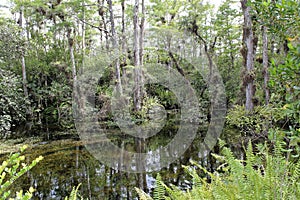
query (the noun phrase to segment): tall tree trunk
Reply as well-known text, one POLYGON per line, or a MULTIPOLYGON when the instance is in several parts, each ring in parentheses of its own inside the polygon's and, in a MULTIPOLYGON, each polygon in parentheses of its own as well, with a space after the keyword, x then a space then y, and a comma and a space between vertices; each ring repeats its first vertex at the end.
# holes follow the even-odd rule
MULTIPOLYGON (((121 19, 122 17, 122 31, 121 29, 122 35, 122 49, 124 56, 126 53, 126 42, 125 27, 125 0, 122 0, 121 5, 122 15, 121 19)), ((123 61, 126 61, 126 57, 125 60, 123 61)))
POLYGON ((269 80, 268 59, 268 42, 267 27, 265 26, 264 25, 262 29, 263 39, 263 70, 264 84, 265 100, 265 104, 268 105, 269 103, 270 95, 268 86, 269 80))
POLYGON ((71 36, 72 28, 68 27, 67 32, 68 45, 69 45, 70 56, 72 67, 72 71, 73 85, 73 87, 77 78, 76 66, 75 62, 74 51, 74 41, 72 37, 71 36))
POLYGON ((85 36, 86 34, 85 29, 86 27, 84 22, 85 20, 85 0, 83 0, 82 5, 83 18, 83 22, 81 23, 82 27, 81 26, 82 30, 82 65, 80 69, 82 70, 80 71, 82 71, 85 64, 85 55, 86 45, 85 36))
POLYGON ((138 16, 139 4, 139 0, 135 0, 134 11, 133 23, 134 29, 134 39, 133 43, 134 42, 133 46, 134 62, 134 66, 139 66, 139 60, 140 62, 139 55, 139 44, 138 46, 139 38, 138 21, 138 16))
MULTIPOLYGON (((100 20, 99 25, 100 30, 104 30, 106 46, 106 50, 108 50, 109 47, 108 42, 108 32, 106 31, 107 29, 105 18, 104 13, 105 15, 104 4, 104 0, 100 1, 102 0, 97 0, 98 4, 98 13, 101 18, 101 22, 100 20)), ((102 34, 103 31, 101 31, 100 38, 101 43, 103 41, 102 34)))
POLYGON ((134 64, 135 68, 134 73, 134 80, 135 84, 134 91, 134 107, 135 111, 139 111, 141 108, 141 97, 140 78, 140 71, 139 44, 139 37, 138 20, 139 2, 139 0, 135 0, 134 11, 133 23, 134 27, 134 44, 133 42, 134 64))
MULTIPOLYGON (((134 64, 135 68, 134 75, 134 80, 135 84, 134 89, 134 107, 135 111, 140 111, 142 106, 142 101, 143 89, 141 65, 143 64, 143 45, 144 23, 145 19, 142 15, 141 23, 139 27, 139 17, 138 19, 139 11, 139 0, 135 0, 134 11, 133 26, 134 24, 134 45, 133 49, 134 53, 134 64)), ((145 140, 142 138, 138 138, 138 136, 135 140, 136 150, 139 154, 137 157, 137 166, 136 166, 138 171, 144 171, 145 169, 145 163, 146 163, 142 155, 145 149, 145 140)), ((138 184, 139 188, 145 189, 144 187, 145 183, 145 180, 143 176, 143 173, 139 173, 138 178, 138 184)), ((144 15, 145 10, 144 5, 144 0, 142 0, 142 11, 144 15)))
POLYGON ((246 89, 246 101, 245 106, 247 111, 252 111, 254 107, 253 98, 255 93, 254 84, 254 36, 253 32, 252 23, 250 12, 251 8, 248 4, 248 0, 241 0, 241 4, 244 18, 243 37, 244 48, 242 53, 244 58, 244 63, 246 70, 245 76, 244 79, 244 85, 246 89))
MULTIPOLYGON (((26 67, 25 58, 25 49, 23 49, 22 52, 21 58, 22 74, 22 81, 23 85, 24 95, 27 100, 28 96, 27 81, 26 67)), ((22 38, 24 36, 23 23, 23 14, 22 7, 20 11, 19 15, 20 13, 19 20, 19 25, 21 29, 21 33, 20 34, 22 38)))
POLYGON ((139 44, 139 65, 140 63, 139 70, 139 80, 140 88, 139 86, 140 92, 140 101, 142 101, 142 100, 145 95, 145 93, 143 85, 144 80, 143 79, 142 70, 144 59, 144 35, 145 17, 145 4, 144 0, 142 0, 141 4, 142 10, 142 14, 140 23, 140 27, 139 44))
POLYGON ((121 43, 122 53, 123 57, 121 67, 122 65, 122 75, 124 82, 124 84, 127 84, 126 70, 127 60, 128 56, 127 47, 126 35, 125 30, 126 29, 125 24, 125 0, 122 0, 121 3, 121 9, 122 15, 121 13, 122 22, 121 20, 122 26, 121 32, 122 36, 122 40, 121 43))
POLYGON ((144 47, 142 46, 144 46, 143 42, 144 38, 144 32, 145 16, 145 7, 144 0, 142 0, 142 14, 140 26, 140 30, 139 43, 139 54, 140 64, 142 67, 143 63, 143 53, 144 47))
MULTIPOLYGON (((107 1, 109 8, 110 15, 111 31, 112 36, 113 48, 116 50, 118 50, 118 43, 115 29, 114 16, 112 6, 112 0, 107 0, 107 1)), ((118 57, 115 62, 115 70, 117 81, 117 87, 119 92, 122 93, 122 86, 120 74, 120 62, 118 57)))

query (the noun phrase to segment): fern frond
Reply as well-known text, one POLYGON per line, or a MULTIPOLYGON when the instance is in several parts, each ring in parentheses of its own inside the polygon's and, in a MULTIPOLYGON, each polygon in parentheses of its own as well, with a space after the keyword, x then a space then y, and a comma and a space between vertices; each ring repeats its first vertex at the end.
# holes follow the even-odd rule
MULTIPOLYGON (((203 171, 204 173, 208 175, 212 178, 214 178, 214 174, 208 171, 207 169, 200 165, 196 162, 192 160, 191 161, 190 160, 191 164, 197 167, 203 171)), ((193 176, 192 174, 189 175, 193 176)), ((195 176, 197 175, 193 175, 195 176)))
POLYGON ((167 192, 170 197, 170 199, 182 200, 186 200, 191 199, 187 197, 190 196, 185 192, 181 190, 177 187, 173 185, 170 186, 170 188, 168 187, 164 184, 165 187, 167 192))
MULTIPOLYGON (((81 186, 81 182, 76 188, 74 186, 71 192, 69 197, 65 197, 65 200, 77 200, 78 196, 79 198, 78 192, 80 186, 81 186)), ((81 200, 83 199, 82 197, 81 200)))
POLYGON ((157 181, 157 185, 160 189, 156 189, 156 199, 177 200, 195 199, 204 200, 211 200, 220 199, 224 200, 239 199, 256 199, 260 200, 269 199, 300 199, 300 185, 299 181, 300 175, 300 159, 295 163, 290 162, 289 156, 284 157, 283 155, 287 155, 286 145, 284 142, 277 140, 273 152, 269 151, 267 144, 257 146, 259 151, 258 153, 254 153, 251 141, 249 143, 246 150, 246 160, 240 160, 235 158, 232 151, 224 145, 221 140, 220 144, 223 145, 222 152, 222 156, 212 154, 216 159, 221 161, 221 166, 217 169, 223 169, 224 173, 219 173, 218 170, 213 173, 210 172, 198 163, 193 161, 191 161, 192 166, 183 166, 185 172, 192 177, 193 182, 193 186, 190 190, 184 191, 173 185, 169 187, 161 181, 161 178, 158 174, 157 181), (203 171, 205 175, 210 177, 210 181, 197 174, 197 168, 203 171))
POLYGON ((146 193, 142 190, 138 188, 135 187, 135 189, 140 199, 141 200, 153 200, 151 196, 146 193))
POLYGON ((235 172, 230 174, 234 176, 234 180, 238 182, 240 182, 241 178, 243 177, 244 171, 244 167, 242 163, 234 157, 233 153, 229 148, 225 147, 224 147, 222 151, 223 156, 224 154, 225 160, 228 164, 231 170, 231 172, 235 172))
POLYGON ((297 163, 295 165, 294 169, 292 171, 292 175, 291 180, 294 184, 297 183, 299 184, 300 180, 300 159, 298 159, 297 163))
POLYGON ((154 199, 157 200, 164 199, 165 193, 165 185, 162 181, 162 179, 159 173, 158 172, 156 179, 156 186, 154 190, 153 195, 154 199))
POLYGON ((191 176, 192 178, 192 183, 194 187, 200 187, 202 183, 202 181, 195 169, 189 166, 182 166, 185 172, 191 176))
POLYGON ((252 168, 255 158, 253 151, 252 143, 251 140, 250 140, 247 147, 246 154, 246 164, 252 168))

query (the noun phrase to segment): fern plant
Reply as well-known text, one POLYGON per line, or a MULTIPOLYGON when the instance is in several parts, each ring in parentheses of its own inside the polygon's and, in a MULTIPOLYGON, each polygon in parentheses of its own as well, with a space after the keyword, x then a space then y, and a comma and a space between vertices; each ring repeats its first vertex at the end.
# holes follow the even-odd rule
MULTIPOLYGON (((27 147, 28 146, 23 146, 20 150, 20 152, 12 154, 7 160, 3 161, 1 165, 0 166, 0 200, 4 200, 9 198, 8 197, 12 194, 11 193, 9 189, 13 184, 16 180, 32 168, 39 162, 44 158, 41 156, 32 161, 28 166, 25 162, 22 162, 25 160, 25 156, 21 155, 27 147)), ((35 190, 31 187, 27 192, 23 193, 23 189, 15 194, 15 199, 20 200, 26 200, 31 198, 34 191, 35 190)))
POLYGON ((74 186, 71 192, 69 197, 65 197, 65 200, 75 200, 79 199, 83 200, 82 196, 81 198, 79 194, 78 195, 78 190, 81 184, 80 184, 75 188, 74 186))
MULTIPOLYGON (((26 156, 22 155, 22 154, 28 146, 24 146, 19 150, 21 151, 10 155, 8 159, 2 162, 0 166, 0 200, 5 200, 12 196, 11 192, 9 188, 13 187, 14 182, 24 174, 27 172, 40 162, 43 158, 44 157, 40 156, 34 160, 28 165, 24 162, 26 156)), ((27 200, 31 199, 35 190, 34 188, 30 187, 28 191, 24 192, 25 191, 21 190, 14 195, 14 198, 10 198, 10 200, 27 200)), ((69 197, 65 197, 65 200, 73 200, 82 199, 78 193, 78 190, 81 184, 80 184, 75 188, 74 186, 71 192, 69 197)))
MULTIPOLYGON (((212 155, 217 159, 223 163, 213 174, 195 162, 191 161, 193 167, 189 166, 184 166, 185 172, 192 176, 193 184, 191 190, 183 191, 174 185, 168 186, 162 182, 160 177, 157 178, 157 186, 161 192, 156 192, 153 196, 153 199, 174 199, 179 200, 184 199, 203 199, 207 200, 212 199, 230 200, 241 199, 269 199, 273 200, 282 199, 295 200, 300 199, 300 158, 295 162, 290 161, 288 153, 290 149, 285 149, 286 145, 283 141, 277 141, 275 147, 272 151, 268 148, 266 144, 257 146, 258 152, 254 153, 251 141, 246 148, 246 160, 239 160, 235 158, 232 151, 225 146, 224 142, 220 141, 222 150, 221 155, 212 155), (196 171, 195 166, 204 172, 210 179, 209 183, 206 177, 200 177, 196 171), (164 189, 161 188, 163 185, 164 189)), ((152 198, 142 191, 138 190, 139 198, 148 200, 152 198), (141 193, 145 198, 142 198, 141 193)))

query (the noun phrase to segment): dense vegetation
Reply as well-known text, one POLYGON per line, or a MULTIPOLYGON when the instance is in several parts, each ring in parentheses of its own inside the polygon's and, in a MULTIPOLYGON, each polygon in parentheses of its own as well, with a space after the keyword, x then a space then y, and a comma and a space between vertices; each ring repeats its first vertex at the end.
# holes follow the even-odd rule
MULTIPOLYGON (((274 149, 270 154, 267 145, 259 145, 259 151, 254 153, 251 142, 246 150, 246 160, 240 160, 235 158, 231 150, 223 145, 222 156, 213 154, 222 163, 218 169, 212 173, 195 162, 191 162, 193 166, 185 166, 186 173, 192 176, 192 187, 189 191, 184 191, 174 185, 168 186, 163 182, 159 174, 158 174, 156 187, 153 193, 154 199, 225 199, 278 199, 298 199, 300 195, 299 173, 300 161, 296 163, 289 161, 289 154, 284 156, 282 153, 287 151, 290 149, 283 149, 284 143, 278 141, 274 149), (204 171, 206 175, 204 177, 200 177, 197 169, 204 171)), ((148 200, 152 199, 149 195, 145 193, 140 189, 136 188, 139 195, 142 200, 148 200)))
MULTIPOLYGON (((175 70, 186 79, 196 91, 202 123, 210 123, 209 83, 189 61, 180 56, 186 51, 179 46, 184 43, 178 43, 176 55, 170 46, 180 39, 179 33, 190 35, 197 43, 191 45, 196 56, 204 56, 208 61, 208 70, 214 63, 220 73, 225 87, 227 112, 226 123, 222 137, 230 147, 241 146, 248 146, 241 158, 235 158, 230 150, 221 142, 219 155, 214 155, 215 159, 222 163, 216 172, 208 171, 196 163, 184 169, 193 177, 193 188, 189 191, 183 191, 166 183, 158 176, 157 188, 154 194, 154 199, 168 198, 175 199, 220 199, 246 199, 255 196, 259 199, 299 199, 300 109, 300 0, 242 0, 238 2, 231 0, 224 0, 218 9, 202 0, 160 1, 156 0, 144 1, 106 0, 10 0, 10 15, 1 15, 0 23, 0 138, 4 139, 37 136, 50 139, 53 131, 74 130, 74 122, 72 108, 72 91, 76 86, 76 82, 84 71, 99 67, 103 73, 99 78, 92 98, 99 113, 99 119, 107 126, 115 126, 110 106, 114 85, 121 93, 126 91, 126 81, 133 81, 135 88, 130 101, 132 120, 139 124, 145 123, 152 119, 149 113, 153 107, 163 107, 167 110, 174 110, 175 114, 179 114, 180 105, 173 92, 164 86, 157 84, 147 84, 141 88, 142 71, 145 64, 175 70), (111 53, 117 49, 119 53, 118 57, 111 59, 111 53), (151 36, 146 34, 153 31, 151 36)), ((15 155, 9 160, 18 168, 22 157, 15 155)), ((10 195, 4 189, 3 183, 0 187, 0 194, 10 195)), ((136 189, 142 198, 151 198, 140 190, 136 189)), ((9 171, 14 179, 22 174, 9 171)), ((0 168, 1 173, 5 167, 5 162, 0 168)), ((31 190, 25 196, 30 197, 31 190)), ((5 173, 0 179, 4 180, 5 173)))

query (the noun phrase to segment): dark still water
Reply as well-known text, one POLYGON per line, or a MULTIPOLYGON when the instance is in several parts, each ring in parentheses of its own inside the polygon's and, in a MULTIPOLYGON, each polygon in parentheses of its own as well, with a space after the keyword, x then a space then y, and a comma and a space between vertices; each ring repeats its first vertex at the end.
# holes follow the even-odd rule
MULTIPOLYGON (((181 166, 189 164, 189 160, 192 159, 207 167, 209 171, 213 171, 216 167, 216 162, 209 154, 209 152, 200 152, 207 155, 200 159, 199 144, 203 137, 198 133, 192 144, 188 148, 183 155, 174 162, 166 167, 162 168, 160 171, 143 173, 130 173, 111 168, 103 164, 94 157, 86 148, 82 141, 78 141, 69 139, 50 141, 38 144, 26 150, 26 154, 28 161, 41 155, 45 158, 30 171, 22 177, 18 179, 11 190, 14 192, 21 189, 26 190, 31 186, 35 187, 34 199, 64 199, 64 197, 69 195, 73 187, 81 184, 79 190, 79 194, 85 199, 137 199, 137 195, 135 191, 134 187, 142 188, 146 192, 151 193, 155 185, 155 178, 159 172, 164 182, 168 184, 173 184, 179 186, 183 189, 189 188, 191 178, 185 174, 181 166)), ((159 146, 167 144, 176 134, 177 127, 169 127, 160 134, 146 141, 144 145, 144 151, 155 149, 159 146)), ((119 130, 111 130, 109 138, 119 145, 126 143, 125 149, 134 151, 135 145, 134 141, 128 136, 124 137, 119 130)), ((218 151, 217 147, 213 150, 218 151)))

